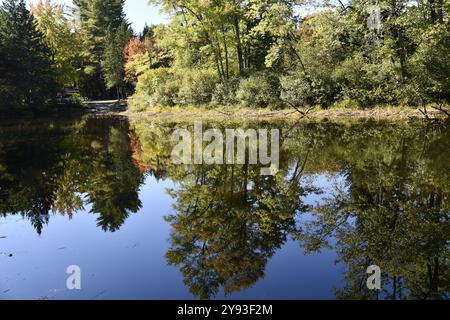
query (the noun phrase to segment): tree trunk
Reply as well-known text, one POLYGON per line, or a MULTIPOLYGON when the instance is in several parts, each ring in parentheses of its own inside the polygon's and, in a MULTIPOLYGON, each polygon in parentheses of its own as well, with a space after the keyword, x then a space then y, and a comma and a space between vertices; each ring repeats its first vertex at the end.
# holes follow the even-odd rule
POLYGON ((433 24, 436 23, 437 19, 438 19, 436 10, 436 6, 435 1, 437 0, 429 0, 430 12, 431 21, 433 24))
POLYGON ((392 30, 393 35, 395 38, 397 46, 397 53, 399 58, 400 64, 400 75, 402 84, 404 83, 407 76, 406 61, 406 54, 404 44, 404 37, 403 32, 396 22, 397 18, 399 18, 399 14, 397 12, 397 0, 391 0, 391 15, 394 19, 392 30))
POLYGON ((443 4, 443 0, 438 0, 437 6, 438 6, 437 10, 438 22, 441 24, 445 23, 444 22, 444 15, 443 4))
POLYGON ((234 18, 234 25, 236 41, 237 52, 238 62, 239 72, 239 76, 242 76, 244 72, 244 67, 243 52, 242 48, 240 30, 238 17, 236 15, 234 18))
POLYGON ((223 63, 222 53, 222 49, 220 43, 220 39, 216 32, 216 36, 215 36, 217 44, 216 49, 218 59, 220 67, 221 73, 221 79, 224 79, 225 77, 225 71, 223 63))
POLYGON ((227 41, 226 36, 226 32, 225 28, 222 29, 224 45, 225 55, 226 73, 225 75, 227 80, 228 80, 230 76, 229 71, 229 57, 227 41))
POLYGON ((214 54, 215 58, 215 62, 219 78, 222 79, 223 79, 223 74, 220 65, 220 58, 212 40, 211 39, 208 33, 206 33, 206 37, 208 42, 211 46, 213 49, 214 54))
POLYGON ((404 84, 407 75, 406 64, 406 55, 404 45, 404 38, 403 33, 401 30, 397 30, 398 34, 398 49, 400 62, 401 74, 401 79, 404 84))

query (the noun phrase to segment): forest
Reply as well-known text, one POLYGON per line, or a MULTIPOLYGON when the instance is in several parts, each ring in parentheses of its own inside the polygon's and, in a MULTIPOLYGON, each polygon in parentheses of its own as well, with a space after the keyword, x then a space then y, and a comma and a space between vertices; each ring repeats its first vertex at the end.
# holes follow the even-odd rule
POLYGON ((148 4, 156 4, 171 18, 168 24, 147 26, 142 30, 133 30, 124 12, 124 0, 74 0, 72 6, 57 5, 50 0, 36 0, 28 8, 24 0, 3 0, 0 9, 0 110, 20 108, 39 108, 49 103, 66 86, 77 88, 85 99, 130 99, 130 104, 138 110, 163 106, 205 106, 213 108, 240 106, 252 108, 300 108, 305 106, 371 108, 378 106, 447 106, 450 99, 450 29, 449 18, 450 2, 446 0, 352 0, 348 1, 318 0, 150 0, 148 4))

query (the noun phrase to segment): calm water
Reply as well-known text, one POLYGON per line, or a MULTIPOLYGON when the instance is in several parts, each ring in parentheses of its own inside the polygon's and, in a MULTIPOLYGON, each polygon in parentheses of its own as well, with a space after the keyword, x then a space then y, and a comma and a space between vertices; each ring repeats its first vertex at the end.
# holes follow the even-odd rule
MULTIPOLYGON (((0 299, 326 299, 447 299, 449 291, 450 125, 394 124, 375 122, 344 124, 323 123, 285 124, 245 123, 238 127, 281 129, 281 170, 276 177, 262 177, 258 166, 250 165, 175 166, 170 159, 173 143, 170 138, 177 125, 146 122, 129 123, 124 117, 89 117, 79 119, 0 122, 0 299), (366 270, 369 265, 377 265, 383 270, 383 289, 378 294, 366 288, 366 270), (66 267, 77 264, 82 270, 82 290, 66 290, 66 267)), ((207 126, 223 129, 238 125, 211 125, 207 126)))

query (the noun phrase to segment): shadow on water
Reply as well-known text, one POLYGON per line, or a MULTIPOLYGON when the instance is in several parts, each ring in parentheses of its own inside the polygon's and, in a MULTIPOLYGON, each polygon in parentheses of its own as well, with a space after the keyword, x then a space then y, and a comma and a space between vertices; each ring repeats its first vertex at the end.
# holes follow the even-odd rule
MULTIPOLYGON (((450 276, 448 267, 450 228, 449 224, 450 200, 450 128, 448 124, 429 126, 418 123, 400 123, 364 122, 351 124, 305 123, 293 127, 280 123, 242 124, 243 127, 281 128, 280 172, 275 176, 261 176, 259 165, 213 165, 179 166, 172 163, 171 154, 174 144, 170 138, 177 125, 142 122, 129 123, 126 118, 88 116, 77 120, 55 121, 29 121, 0 124, 0 216, 21 215, 29 219, 38 233, 43 233, 52 213, 72 216, 87 206, 98 218, 98 227, 109 232, 118 232, 131 213, 138 213, 142 207, 140 192, 146 177, 152 176, 159 181, 172 181, 176 187, 167 191, 175 202, 172 213, 164 218, 171 227, 170 246, 166 253, 166 262, 180 270, 185 284, 194 296, 204 299, 214 298, 220 291, 229 294, 250 288, 264 278, 268 261, 290 240, 296 241, 305 253, 315 253, 331 247, 336 253, 339 263, 345 266, 344 285, 335 289, 335 296, 340 299, 448 299, 450 276), (383 271, 383 290, 376 292, 366 289, 367 269, 371 265, 378 265, 383 271), (332 192, 325 192, 323 185, 318 182, 317 176, 325 176, 332 182, 332 192), (321 199, 315 204, 311 199, 321 199)), ((225 130, 224 124, 208 126, 225 130)))

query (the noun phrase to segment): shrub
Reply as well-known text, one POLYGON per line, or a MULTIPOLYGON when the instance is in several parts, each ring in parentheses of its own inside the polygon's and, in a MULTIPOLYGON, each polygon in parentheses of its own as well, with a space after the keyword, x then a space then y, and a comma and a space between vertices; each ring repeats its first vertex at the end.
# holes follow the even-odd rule
POLYGON ((281 85, 281 100, 285 103, 291 106, 296 107, 304 106, 313 104, 315 99, 312 91, 310 83, 307 78, 303 75, 292 74, 290 75, 284 76, 280 79, 281 85))
POLYGON ((239 104, 236 95, 237 91, 239 87, 239 79, 231 79, 222 83, 218 83, 213 94, 212 98, 211 105, 216 106, 226 106, 239 104))
POLYGON ((280 98, 280 83, 277 76, 269 72, 259 72, 241 81, 236 96, 239 102, 244 106, 258 108, 256 107, 261 107, 265 108, 269 106, 276 107, 280 106, 281 103, 280 98))
POLYGON ((411 60, 411 87, 414 87, 414 91, 421 101, 426 102, 446 100, 444 101, 450 101, 450 79, 449 75, 450 65, 450 35, 446 25, 434 27, 423 34, 421 38, 422 40, 416 52, 411 60))
POLYGON ((195 105, 208 104, 211 102, 218 80, 217 74, 211 70, 199 70, 193 69, 183 73, 182 78, 182 82, 181 87, 179 91, 178 98, 178 103, 186 105, 195 105))
POLYGON ((303 73, 291 73, 291 74, 281 77, 280 81, 281 83, 281 100, 286 104, 290 106, 297 107, 316 105, 320 105, 323 107, 327 107, 335 102, 338 90, 337 86, 329 77, 319 74, 315 74, 312 76, 307 76, 303 73))
POLYGON ((384 59, 372 62, 361 54, 358 54, 345 61, 335 70, 334 75, 335 80, 342 88, 342 93, 345 100, 353 100, 357 102, 360 107, 371 107, 378 104, 397 104, 401 98, 401 83, 399 74, 398 65, 393 63, 390 59, 384 59))
POLYGON ((171 69, 165 68, 151 69, 139 76, 135 94, 133 98, 133 103, 134 105, 150 107, 161 106, 174 106, 178 98, 178 93, 180 89, 180 83, 173 73, 171 69))

